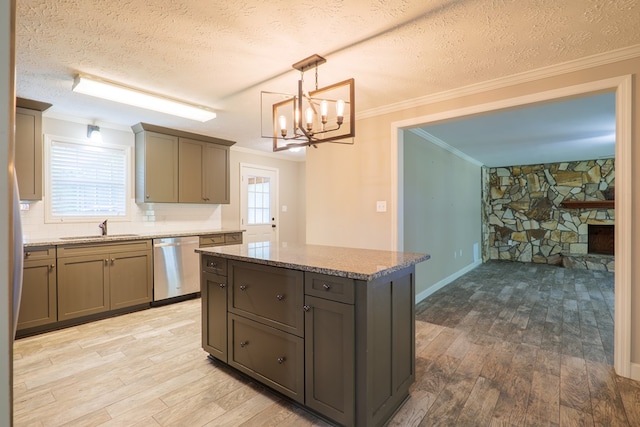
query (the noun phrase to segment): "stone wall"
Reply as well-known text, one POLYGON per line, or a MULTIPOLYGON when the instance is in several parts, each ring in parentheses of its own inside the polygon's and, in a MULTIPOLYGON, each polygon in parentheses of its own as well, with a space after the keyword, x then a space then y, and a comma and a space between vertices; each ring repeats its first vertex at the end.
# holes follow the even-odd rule
POLYGON ((490 168, 483 170, 483 258, 553 264, 571 264, 566 266, 589 268, 587 262, 605 265, 597 269, 613 269, 613 257, 588 255, 588 224, 614 224, 614 209, 567 209, 560 204, 565 201, 613 200, 615 179, 614 159, 599 159, 586 161, 490 168))

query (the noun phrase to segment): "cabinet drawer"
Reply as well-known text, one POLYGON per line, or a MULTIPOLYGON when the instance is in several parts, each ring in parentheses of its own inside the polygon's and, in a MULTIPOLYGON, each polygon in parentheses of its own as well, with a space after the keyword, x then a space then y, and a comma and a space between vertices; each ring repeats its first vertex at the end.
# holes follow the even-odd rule
POLYGON ((354 304, 355 284, 353 279, 310 272, 305 272, 305 294, 340 302, 350 304, 354 304))
POLYGON ((296 335, 300 337, 304 336, 303 287, 303 272, 299 271, 236 261, 229 261, 229 282, 230 286, 229 299, 229 311, 296 335))
POLYGON ((63 246, 58 246, 57 254, 58 258, 73 256, 79 256, 112 253, 117 252, 152 251, 152 240, 134 240, 115 243, 100 243, 74 244, 63 246))
POLYGON ((225 244, 238 244, 242 243, 242 233, 229 233, 225 235, 225 244))
POLYGON ((223 258, 211 255, 205 255, 201 255, 202 268, 202 272, 210 273, 215 274, 222 276, 227 276, 227 260, 223 258))
POLYGON ((214 235, 200 236, 199 241, 201 247, 203 247, 221 245, 225 244, 225 236, 224 234, 220 234, 218 235, 214 235))
POLYGON ((264 383, 287 396, 299 402, 304 404, 304 339, 230 313, 229 318, 229 364, 264 383))
POLYGON ((45 247, 24 247, 24 261, 39 260, 50 259, 54 259, 56 255, 56 248, 53 246, 49 246, 45 247))

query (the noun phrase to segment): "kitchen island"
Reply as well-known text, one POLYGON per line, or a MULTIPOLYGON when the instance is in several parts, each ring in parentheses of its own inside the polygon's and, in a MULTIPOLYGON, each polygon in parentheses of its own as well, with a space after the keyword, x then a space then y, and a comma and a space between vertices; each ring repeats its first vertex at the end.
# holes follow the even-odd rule
POLYGON ((415 378, 415 264, 428 259, 429 255, 421 254, 310 245, 280 245, 270 242, 247 243, 225 247, 200 248, 202 311, 202 346, 210 356, 248 375, 312 411, 336 423, 348 426, 383 426, 408 397, 408 391, 415 378))

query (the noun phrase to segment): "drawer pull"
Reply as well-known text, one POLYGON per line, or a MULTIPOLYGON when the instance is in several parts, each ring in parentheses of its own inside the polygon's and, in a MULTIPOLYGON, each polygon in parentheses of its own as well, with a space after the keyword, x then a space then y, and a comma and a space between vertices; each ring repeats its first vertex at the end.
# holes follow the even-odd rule
POLYGON ((208 267, 212 268, 216 268, 217 266, 217 262, 212 262, 214 261, 210 262, 209 261, 208 267))
POLYGON ((303 308, 304 311, 307 312, 309 311, 311 307, 308 305, 304 305, 303 308))
POLYGON ((277 361, 279 364, 283 364, 286 360, 286 358, 284 357, 279 357, 277 360, 277 361))
POLYGON ((219 287, 222 289, 224 289, 226 285, 223 283, 219 283, 219 287))
POLYGON ((24 256, 26 257, 24 258, 27 258, 31 256, 31 252, 25 252, 24 256))
POLYGON ((331 289, 331 285, 330 285, 326 283, 325 284, 324 282, 323 287, 326 291, 329 291, 331 289))
POLYGON ((245 291, 247 289, 247 285, 241 285, 240 288, 240 290, 245 291))
POLYGON ((279 301, 281 301, 285 299, 285 295, 283 294, 277 294, 276 297, 279 301))
POLYGON ((247 341, 241 341, 240 343, 240 347, 244 348, 244 347, 248 345, 250 343, 247 341))

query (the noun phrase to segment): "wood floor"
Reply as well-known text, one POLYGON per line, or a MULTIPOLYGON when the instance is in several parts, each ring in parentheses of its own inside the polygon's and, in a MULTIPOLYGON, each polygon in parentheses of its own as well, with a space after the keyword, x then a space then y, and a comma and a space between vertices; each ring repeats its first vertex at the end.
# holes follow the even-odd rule
MULTIPOLYGON (((580 426, 640 426, 640 383, 616 376, 611 366, 613 339, 613 274, 529 264, 491 262, 481 266, 416 306, 416 380, 409 399, 389 424, 395 426, 541 426, 545 425, 580 426)), ((326 426, 324 422, 227 368, 209 361, 200 347, 200 300, 191 300, 19 340, 14 345, 14 426, 326 426)))

